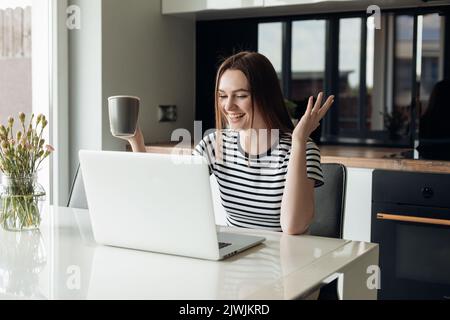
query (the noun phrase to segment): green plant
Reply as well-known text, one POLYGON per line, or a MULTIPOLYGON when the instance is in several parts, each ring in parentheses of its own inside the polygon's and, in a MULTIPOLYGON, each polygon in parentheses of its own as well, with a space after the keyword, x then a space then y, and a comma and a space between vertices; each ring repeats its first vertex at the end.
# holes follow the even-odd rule
POLYGON ((26 116, 22 111, 19 115, 20 128, 15 133, 14 126, 15 121, 13 117, 9 117, 6 125, 0 125, 0 170, 3 174, 3 190, 1 194, 1 203, 0 222, 5 229, 21 229, 30 227, 33 228, 40 223, 39 203, 46 192, 36 182, 36 174, 43 160, 49 156, 55 149, 49 145, 45 145, 45 141, 42 136, 45 128, 49 124, 44 115, 38 115, 36 119, 32 113, 29 123, 26 124, 26 116))
POLYGON ((406 113, 402 112, 397 108, 395 108, 392 112, 388 113, 379 112, 383 115, 383 116, 385 128, 387 129, 392 139, 393 138, 397 138, 399 137, 401 132, 405 127, 407 123, 408 119, 406 113))
POLYGON ((298 106, 298 105, 291 101, 287 99, 284 99, 285 105, 291 118, 295 119, 299 116, 297 114, 298 106))

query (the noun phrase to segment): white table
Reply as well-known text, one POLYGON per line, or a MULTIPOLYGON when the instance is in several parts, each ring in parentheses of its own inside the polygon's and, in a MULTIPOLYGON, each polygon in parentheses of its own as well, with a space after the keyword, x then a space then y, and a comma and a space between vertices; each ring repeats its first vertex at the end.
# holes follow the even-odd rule
POLYGON ((280 233, 257 230, 231 229, 237 232, 264 236, 267 240, 262 244, 224 261, 217 262, 97 245, 93 238, 88 211, 58 207, 51 207, 45 210, 43 222, 39 232, 28 232, 16 233, 0 230, 0 299, 172 299, 292 299, 305 297, 336 277, 340 277, 340 291, 342 299, 376 299, 377 290, 366 286, 372 275, 370 267, 378 265, 378 245, 367 243, 309 236, 290 236, 280 233))

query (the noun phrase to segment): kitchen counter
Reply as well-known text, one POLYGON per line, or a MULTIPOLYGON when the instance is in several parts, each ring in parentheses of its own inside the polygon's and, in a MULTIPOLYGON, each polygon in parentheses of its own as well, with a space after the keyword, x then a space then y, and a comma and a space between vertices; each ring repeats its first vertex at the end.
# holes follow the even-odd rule
MULTIPOLYGON (((363 147, 353 146, 337 146, 323 145, 319 147, 321 151, 321 159, 323 163, 340 163, 348 167, 378 169, 396 170, 441 173, 450 173, 450 161, 415 159, 408 159, 401 156, 400 152, 409 151, 412 149, 399 148, 363 147)), ((175 147, 176 152, 181 152, 190 153, 192 146, 185 146, 179 147, 177 142, 172 143, 160 143, 147 146, 147 152, 154 153, 169 153, 173 152, 175 147)))

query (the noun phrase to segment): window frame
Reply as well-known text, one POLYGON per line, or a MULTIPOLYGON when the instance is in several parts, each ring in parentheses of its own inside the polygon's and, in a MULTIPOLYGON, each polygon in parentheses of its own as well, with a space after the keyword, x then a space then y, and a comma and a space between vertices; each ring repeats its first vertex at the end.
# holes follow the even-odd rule
MULTIPOLYGON (((322 133, 320 142, 324 144, 338 144, 369 145, 391 147, 413 147, 418 139, 416 129, 417 107, 415 98, 417 90, 416 85, 417 55, 417 16, 432 13, 446 14, 448 18, 450 15, 450 6, 435 6, 423 8, 412 8, 390 9, 382 10, 383 14, 392 14, 394 23, 390 26, 393 30, 394 42, 393 50, 395 50, 395 18, 400 15, 409 15, 414 17, 413 54, 412 73, 411 126, 408 134, 395 141, 390 140, 385 130, 367 130, 366 120, 367 112, 367 23, 367 13, 363 11, 297 15, 288 16, 259 18, 255 19, 257 23, 281 22, 283 30, 282 53, 282 82, 284 94, 287 99, 291 99, 292 71, 291 65, 292 57, 292 25, 293 21, 316 20, 325 20, 326 24, 325 73, 324 91, 326 95, 335 94, 335 105, 322 122, 322 133), (361 18, 360 71, 360 86, 358 103, 359 113, 358 130, 338 132, 339 84, 339 55, 330 53, 339 51, 339 21, 346 18, 361 18)), ((385 66, 384 96, 382 101, 389 102, 393 107, 395 91, 394 89, 389 96, 388 81, 395 87, 395 72, 396 68, 395 51, 390 52, 389 35, 388 33, 384 50, 391 61, 386 61, 385 66), (388 72, 388 67, 392 67, 392 71, 388 72)), ((450 18, 446 22, 444 27, 445 39, 443 77, 450 77, 450 24, 450 18)), ((391 24, 388 20, 385 24, 391 24)))

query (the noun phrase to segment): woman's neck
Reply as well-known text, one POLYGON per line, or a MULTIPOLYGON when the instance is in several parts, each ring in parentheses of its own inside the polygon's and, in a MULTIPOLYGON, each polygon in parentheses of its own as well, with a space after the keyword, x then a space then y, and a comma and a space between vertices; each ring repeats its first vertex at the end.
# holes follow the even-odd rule
POLYGON ((240 144, 245 152, 251 155, 257 155, 262 154, 268 151, 279 139, 279 130, 270 130, 266 128, 262 129, 248 129, 239 131, 240 144))

